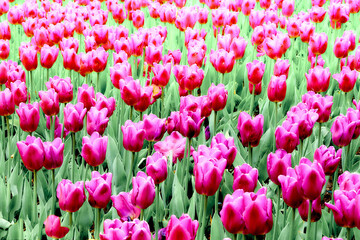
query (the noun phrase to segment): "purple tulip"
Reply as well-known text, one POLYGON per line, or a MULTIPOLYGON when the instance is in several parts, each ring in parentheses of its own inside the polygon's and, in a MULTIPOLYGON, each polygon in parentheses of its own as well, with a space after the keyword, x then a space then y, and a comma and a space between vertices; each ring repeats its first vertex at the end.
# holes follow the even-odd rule
POLYGON ((194 240, 195 240, 197 231, 199 226, 199 224, 197 220, 192 220, 190 216, 187 214, 183 214, 179 219, 174 215, 171 216, 166 230, 166 239, 169 240, 177 240, 181 235, 181 239, 194 240))
POLYGON ((327 122, 329 119, 331 113, 331 109, 333 104, 333 97, 331 96, 327 96, 323 97, 323 96, 319 94, 315 94, 314 92, 310 91, 302 96, 302 102, 306 104, 310 109, 314 109, 319 116, 317 120, 317 122, 322 123, 327 122))

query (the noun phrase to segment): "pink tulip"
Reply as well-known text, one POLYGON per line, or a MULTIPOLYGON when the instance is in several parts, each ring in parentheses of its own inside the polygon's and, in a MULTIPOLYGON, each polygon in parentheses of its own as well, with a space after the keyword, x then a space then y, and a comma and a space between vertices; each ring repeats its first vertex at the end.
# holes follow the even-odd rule
POLYGON ((299 31, 300 29, 300 37, 302 41, 303 42, 308 43, 310 41, 310 37, 314 34, 315 30, 315 26, 310 22, 303 22, 300 26, 299 31))
POLYGON ((265 34, 264 27, 262 26, 256 26, 254 30, 251 37, 251 41, 252 45, 256 45, 257 46, 262 44, 265 38, 265 34))
POLYGON ((316 5, 317 6, 314 6, 310 9, 309 14, 310 12, 310 17, 311 21, 313 21, 315 23, 320 23, 324 20, 326 12, 324 8, 321 7, 316 5))
POLYGON ((64 144, 60 138, 55 138, 54 141, 50 142, 44 142, 43 145, 45 157, 44 160, 44 167, 49 170, 54 169, 61 167, 61 166, 63 162, 64 148, 64 144))
POLYGON ((128 76, 129 78, 131 75, 131 66, 127 61, 120 64, 120 63, 115 64, 114 66, 109 68, 110 70, 110 78, 115 88, 121 89, 120 88, 120 81, 121 79, 126 80, 128 76))
POLYGON ((315 150, 314 156, 314 160, 317 160, 322 166, 324 170, 325 175, 331 176, 336 170, 341 160, 342 149, 337 150, 336 152, 333 146, 327 147, 323 145, 321 146, 315 150))
POLYGON ((141 209, 133 205, 131 201, 131 197, 129 193, 125 192, 121 192, 117 195, 110 196, 113 203, 113 207, 116 209, 119 216, 122 221, 128 221, 128 218, 132 220, 138 218, 140 215, 141 209))
POLYGON ((8 40, 6 40, 0 39, 0 59, 4 60, 8 58, 10 50, 10 45, 8 40))
POLYGON ((78 211, 83 204, 85 202, 86 198, 84 191, 84 182, 82 181, 76 182, 74 185, 70 180, 64 179, 58 184, 57 189, 57 197, 59 200, 59 206, 61 210, 69 212, 74 212, 78 211))
POLYGON ((9 40, 11 39, 11 32, 10 28, 9 23, 8 21, 2 21, 4 22, 0 22, 0 39, 4 39, 9 40))
POLYGON ((49 89, 53 88, 58 95, 60 104, 61 103, 67 103, 72 101, 73 97, 73 86, 69 77, 65 78, 61 78, 57 76, 54 76, 52 79, 50 76, 49 82, 47 82, 45 83, 48 89, 49 89))
POLYGON ((98 110, 104 109, 104 108, 108 110, 107 117, 110 118, 115 110, 116 104, 115 99, 112 97, 106 98, 102 93, 98 92, 96 95, 96 101, 95 108, 98 110))
POLYGON ((168 172, 167 169, 167 157, 158 152, 155 152, 152 156, 148 156, 146 162, 146 172, 154 181, 155 185, 157 185, 166 180, 168 172))
POLYGON ((227 194, 224 200, 223 207, 220 213, 221 220, 224 226, 227 231, 233 234, 241 234, 264 235, 270 231, 273 225, 272 210, 272 204, 271 200, 266 198, 266 188, 261 188, 256 194, 254 193, 245 192, 241 189, 237 190, 231 195, 227 194))
POLYGON ((133 11, 132 14, 133 19, 132 19, 134 27, 137 29, 139 29, 139 28, 144 26, 144 12, 140 10, 135 10, 137 11, 133 11))
POLYGON ((93 71, 97 72, 97 73, 101 72, 105 70, 107 64, 108 54, 104 49, 105 48, 100 47, 95 50, 92 50, 92 67, 93 71))
POLYGON ((20 80, 16 80, 15 82, 10 82, 11 92, 16 106, 19 106, 20 103, 24 103, 26 102, 28 98, 28 94, 26 84, 20 80))
POLYGON ((317 66, 314 68, 309 69, 309 73, 305 73, 305 76, 307 80, 307 90, 309 91, 313 91, 318 93, 327 91, 327 90, 329 86, 331 73, 330 74, 329 68, 324 68, 320 66, 317 66))
POLYGON ((131 200, 133 204, 141 209, 145 209, 149 207, 153 202, 155 198, 155 186, 154 181, 151 177, 146 175, 145 173, 141 171, 137 173, 137 176, 132 178, 133 189, 130 194, 131 196, 131 200))
POLYGON ((177 159, 181 160, 184 156, 185 147, 186 143, 186 138, 182 137, 180 133, 176 131, 174 131, 162 141, 155 143, 154 146, 155 151, 159 152, 168 157, 171 154, 173 158, 173 163, 176 163, 177 159))
POLYGON ((160 141, 166 131, 165 119, 161 119, 156 116, 157 115, 151 114, 147 115, 145 114, 143 118, 143 124, 142 128, 144 129, 145 133, 145 139, 148 141, 160 141))
POLYGON ((86 109, 84 108, 84 104, 80 102, 78 102, 78 103, 74 105, 70 103, 65 106, 64 111, 64 124, 65 128, 71 132, 78 132, 82 130, 83 126, 83 120, 85 116, 86 112, 86 109))
POLYGON ((332 139, 335 145, 342 147, 349 145, 352 139, 356 126, 356 122, 349 122, 345 115, 339 114, 341 115, 337 117, 333 123, 332 128, 331 126, 332 139))
POLYGON ((44 115, 52 116, 57 115, 59 112, 59 97, 57 93, 56 93, 54 89, 50 89, 47 91, 39 91, 39 96, 41 100, 40 102, 40 106, 43 111, 46 114, 44 115))
POLYGON ((334 45, 334 49, 333 49, 335 56, 335 57, 340 58, 344 58, 348 56, 348 54, 350 46, 350 41, 346 38, 341 37, 339 38, 340 37, 336 38, 334 45))
POLYGON ((255 147, 258 146, 261 137, 263 133, 263 129, 264 119, 263 115, 259 114, 253 120, 252 118, 249 114, 245 112, 241 112, 239 116, 238 123, 237 127, 240 133, 241 143, 242 141, 243 146, 248 147, 246 146, 251 145, 251 147, 255 147))
POLYGON ((105 208, 110 200, 111 196, 111 191, 112 173, 106 173, 102 175, 98 172, 97 171, 93 171, 91 175, 92 177, 91 181, 86 181, 85 183, 85 187, 86 189, 89 193, 89 198, 88 200, 90 205, 95 208, 105 208))
POLYGON ((261 82, 265 71, 265 65, 263 62, 256 60, 252 61, 254 62, 250 62, 246 64, 246 67, 248 71, 248 76, 249 82, 250 82, 255 85, 261 82))
POLYGON ((155 63, 153 68, 152 69, 152 70, 154 74, 154 78, 152 79, 152 83, 160 87, 165 87, 168 83, 170 79, 171 71, 171 63, 168 63, 163 65, 155 63))
POLYGON ((222 155, 222 158, 225 158, 227 161, 226 169, 232 168, 231 167, 235 159, 237 153, 237 149, 234 144, 234 139, 230 137, 226 139, 223 133, 219 133, 212 138, 211 144, 211 148, 214 149, 219 149, 222 155))
POLYGON ((24 47, 20 46, 19 51, 20 60, 27 71, 32 71, 36 69, 38 65, 37 55, 37 51, 34 46, 28 46, 24 47))
POLYGON ((57 216, 53 215, 49 215, 45 221, 44 222, 45 228, 45 232, 47 236, 52 238, 57 239, 64 238, 67 234, 69 232, 69 228, 67 227, 62 227, 61 225, 60 218, 57 216))
POLYGON ((20 156, 26 168, 30 171, 36 171, 40 170, 43 166, 44 162, 44 151, 43 144, 40 138, 38 138, 31 136, 27 136, 26 140, 24 141, 17 142, 17 146, 19 151, 20 156))
POLYGON ((310 46, 311 51, 316 55, 320 55, 324 53, 325 53, 326 49, 327 49, 328 37, 326 33, 314 33, 310 38, 309 44, 310 46))
POLYGON ((293 14, 294 10, 294 8, 295 2, 292 0, 284 0, 282 4, 282 13, 285 17, 289 17, 293 14))
POLYGON ((289 60, 287 60, 277 59, 274 66, 274 76, 278 76, 285 75, 287 79, 288 78, 289 68, 290 67, 289 60))
POLYGON ((235 56, 233 52, 230 52, 230 53, 222 49, 219 50, 211 52, 210 57, 210 61, 215 69, 219 72, 223 74, 226 73, 231 72, 235 63, 235 56))
POLYGON ((123 145, 126 150, 133 152, 138 152, 142 149, 145 137, 145 132, 141 127, 141 123, 134 123, 130 120, 127 120, 124 126, 120 126, 123 134, 123 145))
POLYGON ((95 104, 95 97, 94 88, 91 86, 86 85, 88 84, 83 84, 80 88, 79 86, 77 97, 77 101, 83 103, 85 108, 89 111, 91 107, 93 107, 95 104))
POLYGON ((280 102, 284 100, 286 95, 286 76, 284 75, 279 76, 281 77, 272 76, 267 89, 268 97, 270 101, 275 102, 280 102))
POLYGON ((227 160, 223 158, 218 159, 214 157, 202 154, 199 146, 199 152, 193 152, 194 160, 194 165, 195 187, 196 191, 201 195, 210 196, 214 195, 218 189, 223 176, 224 171, 227 163, 227 160))
POLYGON ((50 47, 50 46, 46 44, 41 48, 40 55, 41 55, 40 60, 41 66, 48 69, 52 68, 52 67, 56 60, 58 56, 59 50, 56 46, 50 47))
POLYGON ((224 85, 222 84, 217 85, 217 86, 212 83, 208 90, 208 94, 207 95, 211 103, 211 106, 214 111, 219 111, 225 108, 228 94, 227 90, 226 90, 224 85))
POLYGON ((320 163, 316 161, 312 162, 306 158, 301 158, 299 165, 294 168, 298 177, 299 189, 300 192, 303 197, 312 201, 319 197, 321 193, 322 188, 325 183, 325 176, 324 171, 320 163))
POLYGON ((245 192, 253 192, 255 189, 257 185, 258 177, 258 170, 245 163, 240 166, 235 167, 234 172, 234 177, 233 190, 236 191, 237 189, 241 189, 245 192))
POLYGON ((28 132, 32 132, 36 131, 37 127, 38 127, 40 118, 39 111, 39 105, 36 101, 35 103, 31 104, 20 103, 19 108, 20 109, 16 109, 16 113, 18 114, 20 123, 20 127, 23 131, 28 132))
POLYGON ((280 185, 281 184, 279 179, 277 178, 282 175, 286 175, 287 171, 288 168, 291 167, 291 154, 282 149, 278 149, 275 153, 270 153, 267 158, 267 170, 270 180, 276 184, 276 185, 280 185))
MULTIPOLYGON (((322 213, 321 201, 321 197, 319 195, 319 197, 312 201, 311 218, 311 222, 316 222, 319 220, 320 220, 322 213)), ((298 207, 299 214, 303 221, 307 221, 308 219, 309 204, 309 200, 304 200, 302 204, 298 207)))
POLYGON ((300 142, 299 141, 298 124, 293 124, 287 121, 286 121, 281 125, 283 126, 278 126, 275 131, 276 148, 279 149, 283 149, 289 153, 292 153, 300 142))
POLYGON ((180 235, 183 239, 191 240, 195 240, 199 224, 197 220, 192 220, 190 216, 187 214, 183 214, 179 219, 174 215, 171 216, 166 229, 166 239, 169 240, 178 240, 180 235))
POLYGON ((316 112, 319 116, 317 122, 321 123, 326 122, 328 121, 331 113, 331 109, 333 104, 332 99, 333 101, 333 96, 327 96, 323 97, 319 94, 315 94, 314 92, 310 91, 302 96, 302 102, 306 104, 311 109, 318 111, 316 112))
POLYGON ((339 86, 340 90, 346 93, 346 92, 350 92, 354 87, 359 74, 358 72, 354 70, 350 70, 350 68, 346 66, 344 66, 341 71, 340 73, 336 74, 333 75, 333 78, 339 82, 339 86))
POLYGON ((205 119, 204 117, 201 117, 201 111, 202 110, 198 109, 195 111, 184 111, 180 112, 180 123, 179 121, 180 128, 180 132, 184 137, 191 138, 195 138, 200 134, 200 130, 202 123, 205 119))
POLYGON ((304 199, 300 192, 300 185, 299 187, 300 182, 299 182, 297 174, 293 168, 289 167, 288 166, 286 173, 286 174, 278 176, 278 180, 281 185, 283 199, 285 203, 289 206, 293 208, 297 208, 303 203, 304 199))
POLYGON ((95 167, 100 165, 104 162, 106 155, 108 141, 108 137, 106 136, 102 137, 99 133, 95 132, 91 135, 90 139, 88 136, 83 137, 82 142, 83 147, 82 148, 81 156, 82 156, 88 165, 95 167))
POLYGON ((237 38, 233 38, 231 42, 229 50, 233 52, 235 56, 235 60, 242 59, 244 56, 245 50, 248 42, 243 38, 241 37, 235 37, 237 38))

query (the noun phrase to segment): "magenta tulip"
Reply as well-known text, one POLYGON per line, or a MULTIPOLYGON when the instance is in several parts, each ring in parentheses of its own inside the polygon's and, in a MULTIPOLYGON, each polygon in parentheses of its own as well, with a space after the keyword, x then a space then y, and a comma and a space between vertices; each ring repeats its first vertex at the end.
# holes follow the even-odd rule
POLYGON ((98 172, 97 171, 93 171, 91 175, 92 176, 91 181, 86 181, 85 183, 85 187, 89 194, 89 198, 88 200, 90 205, 95 208, 105 208, 110 200, 111 196, 112 173, 105 173, 102 175, 98 172))
POLYGON ((69 229, 70 228, 61 226, 61 222, 59 217, 54 215, 51 215, 47 217, 47 218, 44 222, 45 228, 45 232, 47 236, 52 238, 57 239, 64 238, 67 234, 69 231, 69 229))
POLYGON ((21 129, 26 132, 32 132, 36 131, 37 127, 38 127, 40 118, 39 109, 39 103, 37 102, 32 103, 34 104, 30 104, 20 103, 19 108, 15 110, 18 116, 19 116, 20 126, 21 129))
POLYGON ((108 138, 107 136, 101 137, 100 133, 94 132, 91 136, 90 138, 86 136, 82 138, 82 146, 83 144, 81 155, 84 159, 89 165, 94 167, 98 166, 104 162, 106 155, 107 146, 108 142, 108 138))
POLYGON ((24 141, 17 142, 17 146, 19 151, 20 156, 26 168, 30 171, 37 171, 41 169, 43 167, 44 163, 44 159, 45 157, 43 143, 40 138, 38 138, 31 136, 27 136, 26 140, 24 141))
POLYGON ((155 152, 152 156, 148 156, 146 162, 146 172, 154 181, 155 185, 157 185, 164 181, 167 177, 168 172, 167 169, 167 157, 158 152, 155 152))
POLYGON ((241 189, 245 192, 253 192, 255 189, 257 185, 258 177, 258 170, 245 163, 240 166, 235 167, 234 171, 234 175, 233 190, 236 191, 237 189, 241 189))
POLYGON ((64 155, 64 146, 65 146, 61 139, 62 138, 55 138, 54 141, 50 142, 44 142, 43 145, 45 157, 44 160, 44 167, 49 170, 58 168, 62 166, 64 155))
POLYGON ((128 218, 132 220, 138 218, 140 215, 141 209, 132 204, 131 200, 131 196, 129 193, 125 192, 121 192, 117 195, 110 196, 113 203, 113 207, 116 209, 119 216, 122 221, 128 221, 128 218))
POLYGON ((195 240, 199 224, 197 220, 192 220, 190 216, 187 214, 183 214, 179 219, 174 215, 171 216, 166 229, 166 239, 169 240, 185 239, 190 240, 195 240))
POLYGON ((297 174, 293 168, 289 167, 287 170, 285 175, 279 175, 278 180, 281 185, 282 194, 284 202, 289 206, 293 208, 297 208, 301 205, 305 198, 301 195, 299 182, 297 174))
POLYGON ((341 160, 342 148, 337 151, 335 151, 335 147, 331 146, 327 148, 327 147, 323 145, 321 146, 315 150, 314 156, 314 160, 317 160, 322 166, 324 170, 325 175, 331 176, 336 170, 341 160))
POLYGON ((286 175, 287 171, 288 168, 291 167, 291 154, 282 149, 278 149, 275 153, 270 153, 267 158, 267 172, 271 181, 275 183, 276 185, 280 185, 280 181, 279 181, 278 177, 282 175, 286 175))
POLYGON ((145 209, 149 207, 154 201, 155 197, 155 186, 154 181, 151 177, 146 175, 146 173, 139 171, 141 172, 138 172, 136 177, 133 177, 132 182, 133 188, 131 192, 130 191, 131 199, 133 205, 138 207, 141 209, 145 209))
POLYGON ((249 114, 245 112, 241 112, 239 116, 237 128, 239 130, 242 144, 246 147, 250 145, 252 146, 250 147, 255 147, 259 145, 260 139, 263 133, 263 129, 264 119, 263 115, 259 114, 253 120, 252 118, 249 114))
POLYGON ((74 212, 78 211, 83 204, 85 202, 86 198, 84 191, 84 182, 82 181, 77 182, 74 184, 69 180, 68 179, 64 179, 58 184, 57 189, 57 197, 59 200, 59 206, 61 210, 73 213, 74 212))

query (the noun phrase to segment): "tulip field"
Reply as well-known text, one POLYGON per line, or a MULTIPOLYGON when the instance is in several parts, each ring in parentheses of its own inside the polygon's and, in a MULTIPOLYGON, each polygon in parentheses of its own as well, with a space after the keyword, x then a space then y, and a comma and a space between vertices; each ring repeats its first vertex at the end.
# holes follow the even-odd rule
POLYGON ((77 0, 0 0, 0 239, 188 240, 295 240, 360 239, 360 28, 360 0, 77 0))

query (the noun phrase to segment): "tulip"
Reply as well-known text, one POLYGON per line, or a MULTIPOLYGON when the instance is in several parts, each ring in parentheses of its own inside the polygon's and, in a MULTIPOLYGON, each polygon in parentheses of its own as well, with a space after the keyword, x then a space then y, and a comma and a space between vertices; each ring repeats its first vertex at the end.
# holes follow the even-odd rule
POLYGON ((223 158, 219 159, 219 160, 213 157, 208 156, 204 155, 199 152, 198 154, 194 155, 194 166, 195 188, 199 194, 207 196, 213 196, 219 188, 223 175, 227 162, 227 160, 223 158))
POLYGON ((124 62, 127 62, 128 56, 126 52, 122 50, 120 50, 119 53, 114 52, 113 54, 113 58, 114 66, 116 63, 120 63, 120 64, 124 62))
POLYGON ((55 169, 61 167, 61 166, 63 162, 64 148, 64 144, 60 138, 55 138, 53 142, 45 142, 43 143, 44 153, 45 158, 44 159, 44 167, 49 170, 55 169))
POLYGON ((126 192, 122 192, 118 194, 118 195, 114 196, 116 195, 111 196, 111 199, 113 203, 113 207, 116 209, 119 216, 122 221, 126 221, 129 219, 133 220, 134 219, 138 218, 140 215, 141 209, 140 209, 132 204, 130 194, 126 192))
POLYGON ((348 56, 348 54, 350 46, 350 42, 347 38, 339 37, 341 38, 336 38, 333 51, 334 51, 335 57, 340 58, 344 58, 348 56))
POLYGON ((11 39, 11 32, 10 28, 9 23, 8 21, 2 21, 4 22, 0 22, 0 39, 9 40, 11 39))
POLYGON ((315 150, 314 156, 314 160, 317 160, 322 166, 324 170, 325 175, 331 176, 336 170, 341 159, 342 149, 337 150, 336 152, 333 146, 331 146, 328 148, 323 145, 321 146, 315 150))
POLYGON ((59 112, 59 97, 57 93, 56 93, 54 89, 50 89, 47 91, 39 91, 39 96, 41 100, 40 102, 40 106, 43 111, 46 114, 44 115, 52 116, 57 115, 59 112))
POLYGON ((323 169, 320 163, 315 160, 312 164, 309 159, 305 158, 301 158, 299 165, 295 167, 295 171, 298 177, 299 189, 302 196, 306 199, 313 201, 320 196, 322 188, 325 183, 325 174, 323 169))
POLYGON ((281 77, 272 76, 267 89, 268 97, 270 101, 275 102, 280 102, 284 100, 286 95, 286 76, 284 75, 279 76, 281 77))
POLYGON ((133 152, 138 152, 142 149, 144 140, 145 138, 145 130, 142 129, 140 123, 134 123, 130 120, 127 120, 124 126, 120 126, 123 134, 123 145, 126 150, 133 152))
POLYGON ((241 112, 239 116, 238 122, 238 126, 237 127, 240 133, 240 135, 241 141, 244 147, 250 145, 251 147, 255 147, 258 146, 261 137, 263 133, 263 127, 264 119, 263 115, 259 114, 253 120, 252 118, 249 114, 245 112, 241 112))
POLYGON ((141 87, 139 93, 139 97, 138 101, 134 106, 134 108, 136 111, 143 112, 155 101, 153 98, 153 86, 149 86, 145 87, 141 87))
POLYGON ((310 38, 309 44, 310 46, 311 52, 313 52, 316 56, 325 53, 326 49, 327 49, 328 37, 326 33, 314 33, 310 38))
POLYGON ((42 27, 34 29, 34 35, 33 39, 37 47, 42 48, 45 44, 49 44, 49 32, 46 28, 42 26, 42 27))
POLYGON ((17 80, 14 82, 10 82, 11 94, 14 99, 14 102, 16 106, 19 106, 20 103, 24 103, 26 102, 28 97, 27 92, 27 88, 25 82, 22 82, 21 80, 17 80))
POLYGON ((107 109, 108 110, 107 117, 110 118, 115 110, 116 104, 115 99, 112 97, 106 98, 103 94, 98 92, 96 95, 96 101, 95 108, 100 111, 100 110, 105 109, 107 109))
POLYGON ((282 13, 285 17, 289 17, 293 14, 294 10, 294 6, 295 4, 293 0, 284 0, 282 4, 282 13))
POLYGON ((45 83, 48 89, 53 88, 58 95, 59 97, 59 102, 62 103, 67 103, 72 101, 73 97, 73 86, 69 77, 65 78, 61 78, 57 76, 52 77, 54 78, 50 78, 49 82, 45 83))
POLYGON ((208 97, 211 103, 211 108, 215 111, 219 111, 225 108, 227 99, 228 93, 223 84, 220 84, 216 86, 213 82, 212 84, 208 90, 208 97))
POLYGON ((248 42, 243 38, 241 37, 235 37, 237 38, 233 38, 230 45, 230 51, 234 53, 235 57, 235 60, 242 59, 244 56, 246 47, 248 42))
POLYGON ((252 34, 251 39, 252 45, 256 45, 257 46, 262 44, 265 38, 265 34, 264 27, 262 26, 257 26, 254 30, 252 34))
POLYGON ((165 87, 168 83, 170 79, 171 71, 171 63, 168 63, 163 65, 155 63, 153 68, 152 69, 154 74, 154 78, 152 79, 152 83, 160 87, 165 87))
POLYGON ((155 143, 154 146, 155 151, 162 153, 163 155, 168 157, 171 154, 173 158, 173 163, 176 163, 179 158, 179 160, 183 159, 184 155, 185 148, 186 142, 186 138, 182 137, 180 133, 176 131, 174 131, 162 141, 155 143))
POLYGON ((332 138, 334 144, 340 147, 343 147, 349 145, 352 139, 356 126, 356 122, 348 122, 348 120, 345 115, 340 114, 335 120, 331 128, 332 138))
POLYGON ((98 24, 100 25, 94 25, 93 30, 93 35, 97 44, 97 45, 106 44, 108 40, 109 33, 109 29, 106 25, 102 25, 98 24))
POLYGON ((166 229, 166 239, 169 240, 174 240, 179 239, 179 236, 181 236, 181 239, 195 240, 199 224, 197 220, 192 220, 190 216, 187 214, 183 214, 179 219, 174 215, 171 216, 166 229))
POLYGON ((61 52, 63 59, 63 65, 65 69, 70 70, 76 70, 78 66, 80 68, 77 64, 77 62, 79 57, 76 53, 75 49, 71 48, 65 48, 65 49, 61 51, 61 52))
POLYGON ((339 82, 339 89, 346 93, 351 91, 354 87, 354 86, 359 74, 358 72, 354 70, 350 70, 350 68, 346 66, 342 68, 341 73, 332 75, 334 76, 332 77, 339 82))
POLYGON ((300 37, 302 41, 303 42, 308 43, 310 41, 310 37, 314 34, 315 30, 315 26, 310 22, 303 22, 300 26, 299 31, 300 29, 300 37))
POLYGON ((105 208, 110 200, 111 196, 111 188, 112 174, 110 173, 106 173, 102 175, 98 172, 97 171, 93 171, 91 175, 92 177, 91 181, 86 181, 85 183, 85 187, 86 189, 89 193, 89 198, 88 200, 90 205, 95 208, 105 208))
POLYGON ((328 12, 331 23, 331 27, 335 29, 337 29, 341 28, 341 24, 345 23, 349 20, 349 16, 350 10, 348 5, 346 4, 343 5, 343 4, 339 2, 340 3, 332 3, 329 5, 328 12))
POLYGON ((83 103, 85 108, 89 111, 91 107, 93 107, 95 104, 95 99, 94 101, 95 96, 94 89, 92 86, 88 86, 87 84, 83 84, 78 90, 77 101, 83 103))
POLYGON ((49 69, 52 67, 56 60, 58 56, 59 50, 56 46, 50 47, 50 46, 46 44, 41 48, 40 55, 41 55, 40 62, 42 67, 49 69))
POLYGON ((291 109, 287 114, 287 119, 283 124, 284 127, 286 123, 287 124, 291 125, 289 127, 293 126, 297 126, 297 130, 300 140, 303 140, 311 135, 314 125, 318 119, 318 115, 315 110, 311 109, 310 110, 308 109, 306 104, 302 103, 299 103, 299 104, 291 108, 291 109))
POLYGON ((309 91, 313 91, 318 93, 327 91, 327 90, 329 86, 331 73, 330 74, 329 68, 324 68, 320 66, 316 66, 315 68, 310 68, 309 73, 305 73, 305 76, 307 80, 307 90, 309 91))
POLYGON ((226 169, 232 168, 231 167, 235 159, 237 153, 237 149, 234 144, 234 139, 230 137, 226 139, 223 133, 219 133, 212 138, 211 144, 211 148, 214 149, 219 149, 222 155, 222 158, 225 158, 227 161, 226 169))
POLYGON ((185 66, 181 65, 177 65, 173 67, 173 72, 178 83, 181 88, 186 90, 188 91, 192 91, 197 88, 201 88, 200 87, 204 78, 204 71, 200 68, 199 68, 194 64, 190 66, 190 67, 186 65, 185 66))
POLYGON ((235 56, 233 52, 228 52, 223 49, 222 49, 215 51, 211 51, 210 57, 210 61, 215 69, 219 72, 223 74, 226 73, 231 72, 235 63, 235 56))
POLYGON ((240 166, 235 167, 234 172, 234 177, 233 190, 236 191, 237 189, 241 189, 245 192, 253 192, 255 189, 257 185, 258 177, 258 170, 245 163, 240 166))
MULTIPOLYGON (((58 23, 54 25, 52 24, 50 24, 48 28, 49 34, 49 42, 52 44, 59 44, 62 39, 63 39, 64 35, 64 27, 62 23, 58 23)), ((31 34, 33 35, 34 34, 30 32, 30 34, 31 34)), ((34 27, 35 29, 35 26, 34 27)))
POLYGON ((19 151, 20 156, 26 168, 30 171, 36 171, 40 170, 43 166, 44 162, 44 151, 43 144, 40 138, 38 138, 31 136, 27 136, 26 140, 24 141, 17 142, 17 146, 19 151))
POLYGON ((291 154, 282 149, 278 149, 275 153, 270 153, 267 158, 267 170, 270 180, 276 184, 276 185, 280 185, 281 184, 278 178, 278 177, 282 175, 286 175, 287 171, 288 168, 291 167, 291 154))
POLYGON ((7 40, 0 39, 0 59, 4 60, 8 58, 10 50, 10 48, 9 41, 7 40))
POLYGON ((141 171, 137 173, 137 176, 132 179, 133 189, 130 194, 131 196, 131 200, 133 205, 138 207, 143 210, 149 207, 153 202, 155 198, 155 185, 153 179, 145 174, 145 173, 141 171))
POLYGON ((84 191, 84 182, 82 181, 77 182, 74 184, 69 180, 68 179, 64 179, 58 184, 57 189, 57 197, 59 200, 59 206, 61 210, 66 211, 72 213, 78 211, 83 204, 85 202, 86 198, 84 191))
POLYGON ((325 9, 319 6, 314 6, 310 9, 309 14, 310 12, 310 17, 311 21, 313 21, 315 23, 320 23, 324 20, 326 12, 325 9))
POLYGON ((36 131, 37 127, 38 127, 40 118, 39 111, 39 104, 36 102, 32 103, 34 104, 30 104, 20 103, 19 108, 20 109, 16 109, 16 113, 18 114, 20 123, 20 127, 23 131, 28 132, 32 132, 36 131))
POLYGON ((265 71, 265 64, 262 62, 257 60, 253 60, 255 61, 246 64, 246 67, 248 71, 248 76, 249 82, 250 82, 255 85, 261 82, 263 75, 265 71))
POLYGON ((348 51, 349 52, 353 51, 354 49, 355 51, 356 43, 356 37, 355 33, 351 30, 346 30, 348 31, 344 31, 343 36, 343 38, 347 39, 350 43, 350 45, 348 51))
MULTIPOLYGON (((97 108, 93 107, 92 106, 89 112, 88 110, 87 117, 87 126, 86 124, 87 129, 87 133, 91 136, 93 132, 97 132, 101 135, 103 135, 104 132, 107 127, 109 119, 107 116, 108 112, 109 111, 105 108, 98 110, 97 108)), ((84 112, 86 113, 86 109, 84 112)))
POLYGON ((143 119, 143 128, 145 132, 145 139, 148 141, 160 141, 162 138, 166 130, 165 119, 161 119, 156 116, 157 115, 151 114, 147 115, 145 114, 143 119))
POLYGON ((278 180, 281 185, 283 199, 285 203, 289 206, 293 208, 297 208, 301 205, 305 198, 301 195, 300 190, 299 182, 297 174, 293 168, 289 167, 287 170, 285 175, 282 175, 278 176, 278 180))
POLYGON ((61 225, 60 218, 57 216, 53 215, 49 215, 45 221, 44 222, 45 228, 45 232, 47 236, 52 238, 57 239, 64 238, 67 234, 69 232, 69 228, 67 227, 62 227, 61 225))
POLYGON ((81 156, 83 157, 87 164, 91 166, 96 167, 100 165, 104 162, 106 155, 108 141, 108 137, 106 136, 102 137, 99 133, 95 132, 89 137, 87 136, 83 137, 82 142, 83 148, 82 146, 81 156))
POLYGON ((289 153, 292 153, 295 149, 299 142, 298 124, 293 124, 286 121, 285 121, 282 126, 278 126, 275 131, 276 148, 279 149, 283 149, 289 153))
POLYGON ((287 60, 277 59, 274 66, 274 76, 278 76, 285 75, 287 80, 288 77, 289 69, 290 66, 289 61, 290 60, 287 60))
POLYGON ((331 113, 331 109, 333 104, 332 99, 333 101, 333 96, 327 96, 323 97, 319 94, 315 94, 314 92, 310 91, 302 96, 302 102, 306 104, 310 108, 316 110, 318 115, 319 115, 317 122, 322 123, 327 122, 329 119, 331 113))
POLYGON ((125 62, 120 64, 120 63, 115 64, 114 67, 110 67, 110 78, 115 88, 121 89, 120 88, 120 81, 121 79, 126 80, 128 76, 129 78, 131 75, 131 66, 127 61, 125 62))
POLYGON ((157 185, 166 180, 168 172, 167 169, 167 157, 158 152, 155 152, 152 156, 148 156, 146 162, 146 172, 154 181, 155 185, 157 185))
POLYGON ((179 115, 180 120, 179 125, 180 125, 180 129, 179 130, 182 135, 190 139, 192 138, 196 138, 200 133, 201 125, 205 118, 201 117, 201 110, 199 109, 195 111, 184 111, 180 112, 180 117, 179 115))
POLYGON ((80 102, 78 102, 78 103, 74 105, 70 103, 65 106, 64 111, 64 124, 65 128, 71 132, 77 132, 82 130, 83 126, 83 120, 85 116, 86 112, 86 109, 84 108, 84 104, 80 102))
POLYGON ((139 28, 144 26, 144 12, 140 10, 135 10, 137 11, 133 11, 132 14, 133 19, 132 19, 134 27, 137 29, 139 29, 139 28))
POLYGON ((23 65, 27 71, 32 71, 36 69, 38 65, 37 54, 37 52, 34 46, 30 46, 21 48, 21 46, 19 50, 20 52, 21 50, 20 59, 23 65))
POLYGON ((92 50, 92 70, 98 73, 104 71, 106 67, 107 63, 108 56, 109 54, 104 50, 105 49, 101 47, 94 50, 92 50))
POLYGON ((252 193, 245 192, 241 189, 237 190, 231 195, 226 195, 224 202, 223 207, 220 213, 220 216, 226 230, 233 234, 238 234, 240 233, 245 234, 260 235, 264 235, 270 231, 273 225, 272 210, 272 204, 271 200, 266 198, 266 189, 262 187, 256 194, 252 193))

